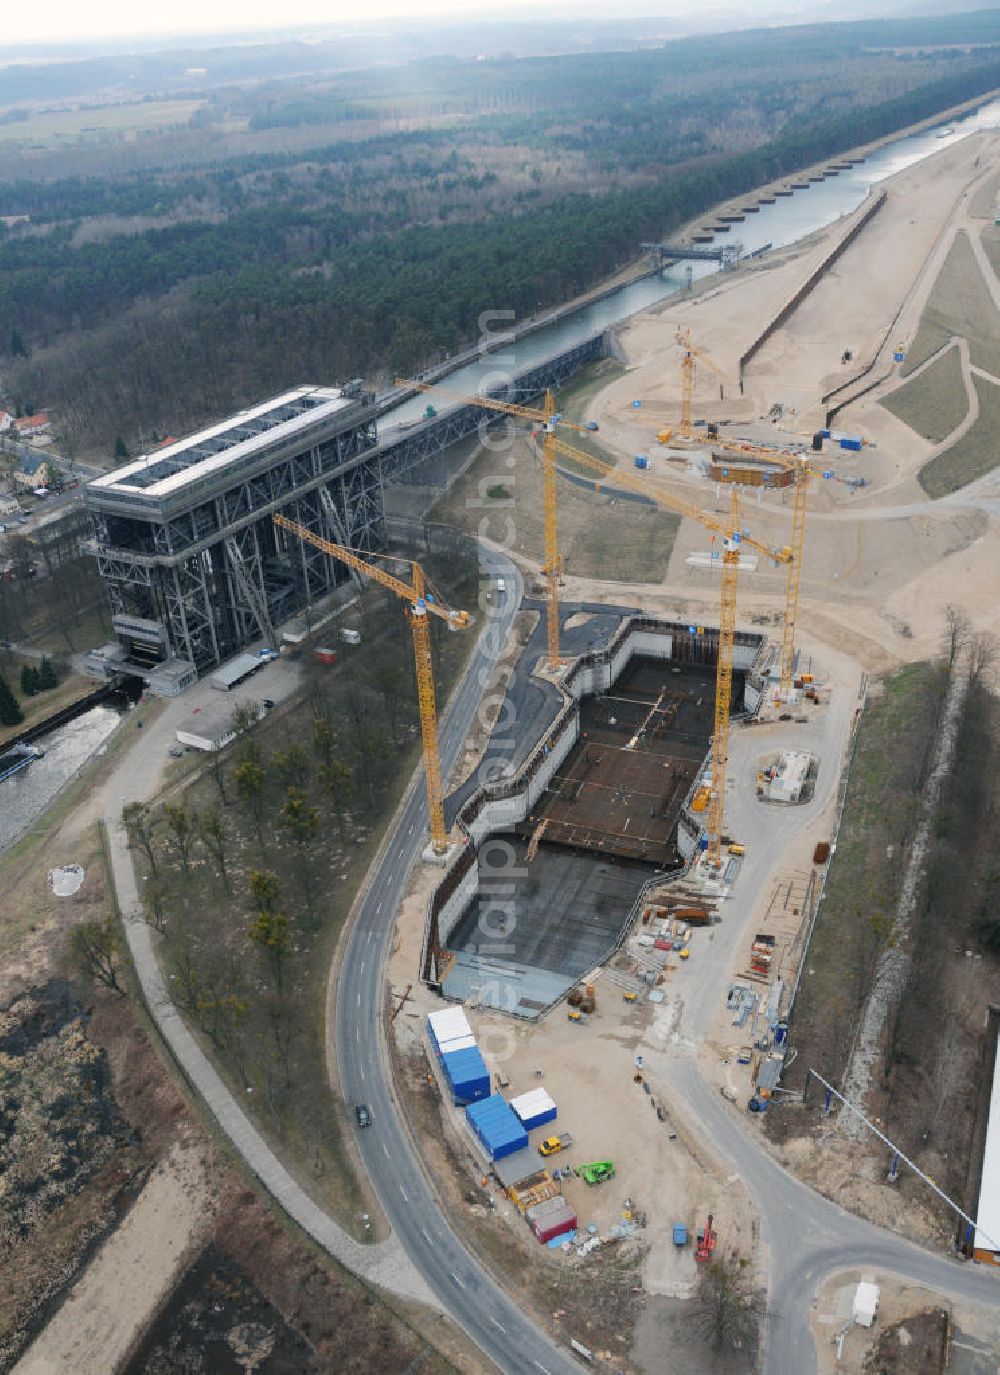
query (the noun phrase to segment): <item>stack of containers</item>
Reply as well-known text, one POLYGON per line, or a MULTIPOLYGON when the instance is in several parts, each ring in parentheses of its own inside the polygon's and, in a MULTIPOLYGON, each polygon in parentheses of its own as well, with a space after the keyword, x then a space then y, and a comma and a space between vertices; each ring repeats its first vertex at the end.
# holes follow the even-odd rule
POLYGON ((456 1107, 489 1097, 490 1089, 490 1073, 477 1046, 464 1010, 459 1007, 448 1007, 428 1015, 428 1031, 432 1046, 441 1061, 443 1071, 456 1107))
POLYGON ((439 1056, 447 1052, 448 1043, 468 1038, 468 1044, 475 1044, 470 1025, 462 1007, 448 1007, 428 1015, 428 1030, 432 1045, 439 1056))
POLYGON ((528 1209, 526 1216, 533 1233, 539 1241, 544 1244, 564 1234, 577 1231, 577 1218, 564 1196, 560 1195, 543 1201, 528 1209))
POLYGON ((442 1058, 442 1067, 456 1106, 462 1106, 487 1098, 490 1093, 490 1074, 481 1054, 473 1041, 471 1046, 455 1049, 447 1049, 442 1058))
POLYGON ((544 1088, 537 1088, 511 1099, 510 1106, 527 1132, 556 1119, 557 1109, 555 1102, 544 1088))
POLYGON ((494 1161, 527 1147, 528 1143, 527 1132, 510 1106, 500 1094, 494 1094, 487 1098, 470 1104, 465 1108, 468 1123, 489 1160, 494 1161))

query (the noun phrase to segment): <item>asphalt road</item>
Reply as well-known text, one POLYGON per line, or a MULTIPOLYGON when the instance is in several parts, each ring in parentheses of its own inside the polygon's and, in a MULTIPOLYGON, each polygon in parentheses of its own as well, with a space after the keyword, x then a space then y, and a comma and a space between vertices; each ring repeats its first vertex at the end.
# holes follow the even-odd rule
MULTIPOLYGON (((338 987, 335 1028, 338 1069, 345 1102, 370 1106, 373 1125, 357 1134, 362 1158, 387 1218, 440 1303, 502 1371, 526 1375, 579 1375, 580 1365, 536 1326, 478 1264, 445 1219, 426 1179, 390 1089, 390 1075, 379 1015, 383 997, 383 964, 411 866, 427 843, 425 796, 421 777, 409 794, 396 827, 388 841, 350 935, 338 987)), ((503 576, 507 592, 498 594, 488 628, 477 644, 472 662, 441 720, 440 745, 444 770, 457 758, 481 700, 492 662, 501 652, 523 591, 520 572, 503 555, 482 549, 482 573, 503 576)))
MULTIPOLYGON (((338 990, 335 1036, 342 1090, 347 1103, 367 1103, 374 1124, 357 1135, 362 1157, 387 1218, 440 1303, 502 1371, 517 1375, 569 1375, 582 1367, 527 1317, 474 1259, 441 1213, 393 1099, 379 1012, 383 995, 382 970, 395 918, 413 862, 426 844, 426 813, 422 781, 413 789, 387 845, 349 940, 338 990)), ((818 1364, 809 1321, 816 1289, 828 1276, 849 1267, 894 1274, 965 1300, 995 1306, 1000 1295, 996 1274, 921 1249, 839 1208, 785 1172, 754 1138, 754 1129, 707 1084, 698 1071, 693 1052, 710 1013, 709 990, 697 990, 687 1024, 675 1044, 646 1058, 648 1071, 663 1084, 692 1127, 744 1179, 760 1217, 770 1299, 763 1367, 766 1375, 810 1375, 818 1364)), ((507 589, 441 724, 441 753, 446 768, 457 758, 488 680, 489 666, 501 651, 523 591, 519 572, 502 555, 483 550, 483 572, 504 577, 507 589)), ((775 858, 774 819, 750 808, 737 785, 727 801, 750 843, 742 883, 763 875, 775 858)), ((813 805, 803 809, 802 825, 835 785, 839 771, 833 745, 845 723, 831 718, 825 763, 813 805)), ((730 940, 705 961, 704 977, 717 990, 742 922, 731 922, 730 940)), ((838 711, 853 709, 846 696, 838 711)), ((593 607, 604 615, 620 608, 593 607)), ((527 694, 527 682, 514 689, 527 694)))
POLYGON ((805 1375, 816 1370, 816 1353, 809 1324, 814 1295, 826 1278, 843 1269, 859 1268, 879 1274, 890 1273, 966 1301, 995 1307, 1000 1300, 998 1278, 989 1269, 929 1252, 838 1207, 783 1170, 754 1138, 754 1132, 701 1076, 690 1054, 680 1050, 652 1069, 653 1077, 665 1083, 671 1095, 683 1102, 691 1121, 699 1126, 702 1139, 737 1171, 751 1193, 760 1218, 761 1240, 770 1260, 769 1317, 765 1332, 764 1372, 768 1375, 805 1375))

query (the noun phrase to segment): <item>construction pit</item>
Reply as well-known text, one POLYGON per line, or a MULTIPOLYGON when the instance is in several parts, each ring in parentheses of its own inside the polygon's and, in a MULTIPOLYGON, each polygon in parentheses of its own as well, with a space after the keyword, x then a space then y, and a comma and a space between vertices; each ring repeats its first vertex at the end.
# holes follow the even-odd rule
MULTIPOLYGON (((711 632, 657 622, 657 633, 669 634, 668 658, 627 652, 629 637, 605 651, 617 673, 606 687, 567 704, 575 737, 557 758, 558 723, 540 743, 540 758, 556 764, 507 825, 484 828, 465 890, 440 937, 442 952, 438 982, 444 997, 532 1019, 542 1015, 615 954, 638 915, 647 891, 683 869, 692 852, 692 830, 683 835, 682 819, 697 790, 709 745, 714 716, 715 642, 711 632)), ((765 642, 758 636, 746 636, 737 651, 745 666, 734 673, 733 709, 740 714, 759 703, 759 690, 747 688, 747 668, 759 658, 765 642)), ((519 772, 531 775, 531 761, 519 772)))

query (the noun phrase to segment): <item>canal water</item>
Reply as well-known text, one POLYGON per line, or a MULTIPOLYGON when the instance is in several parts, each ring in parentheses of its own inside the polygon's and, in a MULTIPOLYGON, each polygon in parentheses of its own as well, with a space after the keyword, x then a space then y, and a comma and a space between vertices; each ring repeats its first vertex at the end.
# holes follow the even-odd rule
POLYGON ((103 749, 128 707, 125 698, 116 697, 96 706, 37 741, 37 746, 44 751, 44 757, 0 782, 0 851, 24 833, 61 790, 89 760, 103 749))
MULTIPOLYGON (((716 238, 721 242, 740 241, 746 254, 769 244, 776 248, 792 244, 857 209, 875 185, 974 133, 1000 127, 1000 101, 994 101, 961 119, 888 143, 848 170, 775 200, 716 238)), ((451 374, 441 382, 445 389, 467 394, 476 392, 485 379, 495 383, 511 371, 519 371, 560 352, 685 289, 688 279, 687 264, 682 264, 629 285, 517 341, 502 358, 485 356, 451 374)), ((429 397, 422 393, 387 411, 379 421, 379 438, 391 439, 400 424, 423 416, 429 397)), ((694 281, 719 271, 715 264, 692 262, 694 281)), ((742 203, 753 204, 757 197, 748 191, 742 203)), ((439 411, 447 409, 447 403, 434 402, 439 411)))

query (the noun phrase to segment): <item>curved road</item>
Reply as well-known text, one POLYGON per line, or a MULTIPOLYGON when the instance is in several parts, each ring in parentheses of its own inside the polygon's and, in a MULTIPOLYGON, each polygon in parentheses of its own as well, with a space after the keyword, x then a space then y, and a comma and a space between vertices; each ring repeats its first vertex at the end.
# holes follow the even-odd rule
MULTIPOLYGON (((527 1375, 579 1375, 580 1365, 542 1332, 480 1266, 449 1226, 431 1190, 392 1095, 387 1057, 382 1035, 383 967, 410 869, 427 842, 425 798, 420 774, 407 796, 394 831, 388 837, 348 940, 337 991, 334 1036, 342 1095, 347 1104, 368 1103, 373 1125, 357 1135, 361 1156, 389 1222, 440 1303, 501 1370, 527 1375)), ((492 664, 502 651, 524 588, 519 571, 501 554, 480 546, 481 574, 505 579, 506 593, 496 593, 495 609, 474 651, 471 663, 441 719, 440 748, 445 774, 459 755, 482 697, 492 664)))
MULTIPOLYGON (((426 815, 421 776, 417 777, 385 847, 349 938, 338 986, 334 1032, 342 1094, 346 1102, 370 1105, 373 1125, 357 1135, 362 1158, 389 1222, 438 1301, 495 1364, 504 1372, 579 1375, 580 1365, 524 1314, 470 1253, 444 1217, 395 1103, 382 1031, 383 965, 410 870, 426 842, 426 815)), ((682 1107, 697 1131, 738 1169, 761 1217, 761 1235, 768 1263, 771 1316, 765 1338, 765 1369, 769 1375, 804 1375, 816 1369, 816 1355, 808 1317, 818 1285, 836 1271, 859 1266, 892 1272, 974 1303, 996 1304, 999 1292, 995 1275, 924 1250, 841 1209, 785 1172, 699 1074, 690 1040, 650 1055, 647 1066, 682 1107)), ((502 554, 481 548, 482 575, 507 582, 441 723, 441 752, 446 771, 458 756, 486 685, 491 664, 501 652, 523 591, 520 573, 502 554)))

